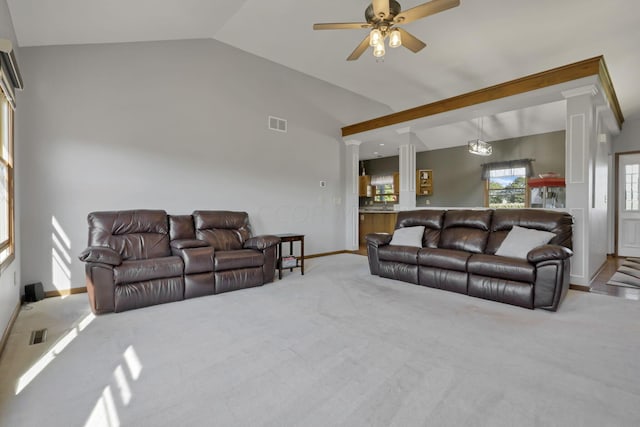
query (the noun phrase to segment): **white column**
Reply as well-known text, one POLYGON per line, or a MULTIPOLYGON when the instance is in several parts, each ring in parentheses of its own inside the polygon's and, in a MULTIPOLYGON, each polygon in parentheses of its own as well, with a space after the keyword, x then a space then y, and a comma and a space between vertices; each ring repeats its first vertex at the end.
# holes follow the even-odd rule
MULTIPOLYGON (((574 255, 571 260, 571 284, 588 286, 592 276, 606 258, 606 254, 599 254, 594 251, 595 243, 590 245, 590 240, 593 236, 596 226, 591 223, 594 210, 594 201, 592 197, 594 192, 594 164, 596 152, 595 147, 597 143, 597 129, 595 115, 596 105, 602 102, 602 96, 595 85, 590 85, 562 93, 567 100, 566 151, 566 207, 574 218, 573 243, 574 255)), ((601 225, 606 228, 606 223, 601 225)))
POLYGON ((406 143, 399 146, 399 178, 400 182, 399 201, 398 205, 400 210, 406 210, 415 209, 416 205, 416 143, 419 142, 415 134, 409 131, 403 134, 406 138, 406 143))
POLYGON ((359 205, 359 183, 358 179, 359 163, 359 147, 362 141, 350 139, 344 141, 346 145, 345 166, 345 180, 346 184, 345 201, 346 228, 345 233, 346 238, 345 243, 346 250, 357 250, 359 247, 359 223, 358 219, 359 205))

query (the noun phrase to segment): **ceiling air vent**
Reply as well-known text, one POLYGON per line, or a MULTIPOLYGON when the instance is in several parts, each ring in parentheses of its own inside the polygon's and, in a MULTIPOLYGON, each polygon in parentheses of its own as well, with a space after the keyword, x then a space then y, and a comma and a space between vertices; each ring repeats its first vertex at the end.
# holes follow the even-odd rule
POLYGON ((282 132, 287 132, 287 121, 284 119, 279 118, 271 116, 269 116, 269 129, 272 130, 282 132))
POLYGON ((43 329, 37 330, 32 331, 30 338, 29 345, 32 345, 42 343, 46 340, 47 333, 47 329, 43 329))

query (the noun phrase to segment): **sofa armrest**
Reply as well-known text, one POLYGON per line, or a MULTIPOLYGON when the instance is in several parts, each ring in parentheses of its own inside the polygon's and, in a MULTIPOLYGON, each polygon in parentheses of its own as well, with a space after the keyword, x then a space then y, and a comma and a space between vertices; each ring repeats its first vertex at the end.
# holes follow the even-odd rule
POLYGON ((573 252, 569 249, 563 246, 557 245, 551 245, 547 244, 535 248, 530 251, 527 255, 527 260, 532 263, 536 264, 543 261, 554 260, 563 260, 568 258, 572 256, 573 252))
POLYGON ((371 274, 380 275, 380 264, 378 250, 379 247, 388 245, 392 239, 392 235, 387 233, 370 233, 365 236, 365 240, 367 244, 367 255, 371 274))
POLYGON ((392 241, 392 235, 387 233, 372 233, 365 235, 365 239, 368 245, 372 245, 376 247, 387 245, 392 241))
POLYGON ((245 241, 244 246, 245 249, 250 249, 263 250, 276 245, 282 240, 279 237, 271 235, 264 235, 260 236, 256 236, 249 239, 245 241))
POLYGON ((119 266, 122 262, 122 258, 120 254, 114 250, 108 247, 97 246, 93 246, 85 249, 78 257, 81 261, 91 263, 91 262, 105 264, 113 266, 119 266))
POLYGON ((201 240, 193 239, 177 239, 170 242, 171 249, 177 249, 179 250, 195 248, 205 247, 209 246, 207 242, 201 240))
POLYGON ((86 262, 85 267, 87 292, 91 309, 96 314, 113 312, 115 309, 115 294, 114 271, 114 266, 98 262, 86 262))

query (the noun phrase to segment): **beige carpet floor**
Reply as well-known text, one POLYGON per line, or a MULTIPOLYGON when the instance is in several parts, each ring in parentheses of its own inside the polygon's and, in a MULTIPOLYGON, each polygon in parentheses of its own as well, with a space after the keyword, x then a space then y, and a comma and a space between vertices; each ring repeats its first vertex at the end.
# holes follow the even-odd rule
POLYGON ((558 312, 534 311, 381 278, 369 275, 365 257, 347 254, 309 260, 304 277, 294 271, 277 282, 257 288, 93 318, 89 313, 86 295, 47 299, 22 309, 0 362, 0 426, 553 426, 640 426, 640 302, 571 290, 558 312), (28 346, 30 330, 48 327, 46 343, 28 346))

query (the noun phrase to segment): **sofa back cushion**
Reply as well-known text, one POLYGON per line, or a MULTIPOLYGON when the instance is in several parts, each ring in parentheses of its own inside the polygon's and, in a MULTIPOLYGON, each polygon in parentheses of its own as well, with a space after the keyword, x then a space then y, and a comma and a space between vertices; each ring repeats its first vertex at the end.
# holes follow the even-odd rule
POLYGON ((247 212, 219 211, 194 211, 193 215, 196 237, 197 239, 205 241, 216 250, 235 250, 242 249, 244 242, 251 237, 251 233, 248 216, 247 212))
POLYGON ((400 211, 397 216, 396 229, 408 227, 421 226, 425 226, 422 242, 422 247, 436 248, 440 239, 441 230, 443 226, 444 210, 417 210, 413 211, 400 211))
POLYGON ((195 231, 193 219, 192 215, 169 215, 169 231, 171 240, 178 240, 195 239, 195 231))
POLYGON ((485 253, 494 255, 514 225, 530 229, 545 231, 554 233, 556 235, 548 243, 562 246, 572 249, 572 227, 573 221, 571 215, 565 212, 533 209, 499 209, 494 212, 491 225, 491 232, 485 253))
POLYGON ((126 211, 113 211, 93 212, 88 215, 89 233, 89 246, 104 246, 109 247, 119 253, 124 261, 146 259, 171 256, 167 215, 164 210, 128 210, 126 211))
POLYGON ((489 235, 489 232, 493 210, 447 210, 444 215, 444 223, 438 247, 445 249, 461 250, 473 253, 484 253, 489 235))

